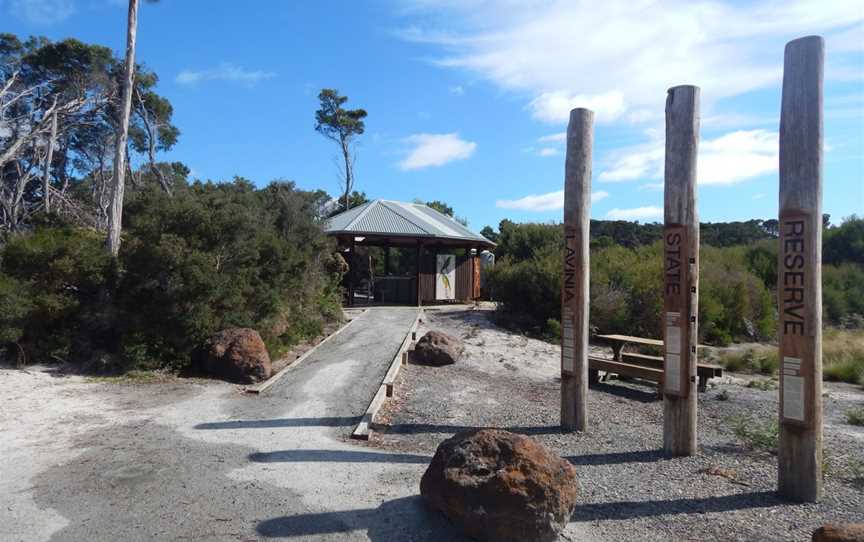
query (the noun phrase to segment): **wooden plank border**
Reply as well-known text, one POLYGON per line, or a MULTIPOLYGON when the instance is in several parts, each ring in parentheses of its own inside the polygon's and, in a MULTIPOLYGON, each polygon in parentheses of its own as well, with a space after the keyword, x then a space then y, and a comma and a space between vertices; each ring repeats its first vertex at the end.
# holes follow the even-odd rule
POLYGON ((366 311, 364 310, 357 315, 312 348, 303 354, 293 362, 287 365, 281 370, 272 376, 267 380, 261 383, 245 388, 245 393, 259 395, 265 392, 290 371, 296 367, 324 344, 341 333, 362 316, 366 311))
POLYGON ((386 400, 394 395, 395 387, 395 381, 403 364, 407 362, 407 353, 413 349, 416 332, 423 315, 423 309, 419 309, 418 313, 399 348, 394 356, 378 390, 373 397, 362 418, 351 434, 351 438, 361 440, 368 440, 371 432, 371 426, 377 413, 386 400))

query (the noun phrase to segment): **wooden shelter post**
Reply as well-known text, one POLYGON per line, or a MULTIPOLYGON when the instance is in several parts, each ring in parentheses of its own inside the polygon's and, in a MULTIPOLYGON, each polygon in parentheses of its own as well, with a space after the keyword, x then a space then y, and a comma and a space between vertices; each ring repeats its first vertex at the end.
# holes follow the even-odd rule
POLYGON ((588 364, 589 278, 589 244, 593 127, 594 112, 579 108, 571 111, 567 134, 567 148, 565 162, 564 218, 565 244, 563 254, 562 305, 561 324, 561 428, 566 431, 585 431, 587 426, 588 364))
POLYGON ((662 383, 664 400, 664 452, 674 456, 689 456, 697 454, 697 379, 699 240, 699 221, 696 203, 697 159, 699 136, 699 88, 694 86, 677 86, 668 90, 666 105, 665 185, 664 190, 664 305, 662 326, 664 339, 664 378, 662 383))
POLYGON ((417 307, 422 307, 422 290, 421 286, 422 266, 422 244, 419 240, 416 247, 416 289, 417 307))
POLYGON ((818 36, 810 36, 788 42, 785 51, 779 143, 779 219, 780 229, 778 271, 780 386, 780 429, 778 455, 778 492, 784 497, 803 502, 817 502, 822 494, 822 307, 821 284, 823 116, 824 40, 818 36))

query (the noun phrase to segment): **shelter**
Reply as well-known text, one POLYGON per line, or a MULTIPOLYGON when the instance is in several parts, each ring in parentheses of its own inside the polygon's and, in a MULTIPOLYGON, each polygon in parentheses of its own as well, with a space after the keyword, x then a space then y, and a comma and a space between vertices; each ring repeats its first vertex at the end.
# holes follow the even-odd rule
POLYGON ((452 218, 423 204, 377 199, 334 216, 325 222, 324 232, 337 238, 339 249, 350 266, 346 281, 349 305, 364 302, 426 304, 438 302, 471 301, 480 297, 480 252, 495 247, 495 243, 472 231, 452 218), (400 256, 396 262, 391 256, 391 249, 398 249, 400 256))

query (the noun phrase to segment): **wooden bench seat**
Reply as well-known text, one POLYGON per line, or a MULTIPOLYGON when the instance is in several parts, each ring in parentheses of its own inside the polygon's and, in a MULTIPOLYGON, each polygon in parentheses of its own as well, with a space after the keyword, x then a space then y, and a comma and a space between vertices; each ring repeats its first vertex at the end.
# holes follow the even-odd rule
POLYGON ((611 359, 589 356, 589 369, 596 371, 600 370, 621 375, 648 380, 656 382, 662 382, 664 370, 645 366, 615 361, 611 359))
MULTIPOLYGON (((697 374, 699 379, 698 386, 698 390, 702 392, 707 391, 707 381, 712 378, 718 378, 723 376, 723 367, 719 365, 706 363, 697 363, 697 374)), ((651 367, 663 368, 663 357, 634 353, 623 353, 622 356, 624 362, 632 364, 643 365, 651 367)))
MULTIPOLYGON (((649 356, 641 354, 624 354, 625 361, 621 362, 606 358, 589 356, 589 362, 590 378, 592 382, 598 382, 597 371, 603 371, 629 377, 638 378, 655 382, 662 385, 664 372, 662 358, 655 356, 649 356)), ((722 367, 711 364, 698 364, 697 368, 698 380, 698 391, 703 392, 707 390, 707 383, 708 379, 722 376, 722 367)))

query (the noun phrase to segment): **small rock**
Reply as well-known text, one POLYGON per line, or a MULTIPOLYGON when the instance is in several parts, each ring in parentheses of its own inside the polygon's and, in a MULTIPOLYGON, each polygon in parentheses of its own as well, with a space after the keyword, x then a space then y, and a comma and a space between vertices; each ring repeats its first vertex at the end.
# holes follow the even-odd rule
POLYGON ((817 529, 812 536, 812 542, 864 542, 864 523, 847 523, 845 524, 827 524, 817 529))
POLYGON ((414 352, 413 359, 420 363, 437 366, 441 366, 455 363, 459 358, 464 350, 464 346, 460 340, 443 332, 433 330, 428 332, 417 342, 414 352))
POLYGON ((243 383, 252 383, 261 381, 270 377, 272 371, 270 358, 265 345, 260 335, 256 330, 248 328, 231 328, 219 332, 210 337, 204 346, 203 351, 204 370, 209 374, 234 382, 243 383))
POLYGON ((531 438, 499 430, 473 430, 458 434, 440 444, 430 465, 422 477, 420 487, 422 496, 430 506, 440 511, 463 528, 467 535, 483 541, 517 542, 537 541, 548 542, 556 540, 572 514, 578 490, 575 468, 531 438))

